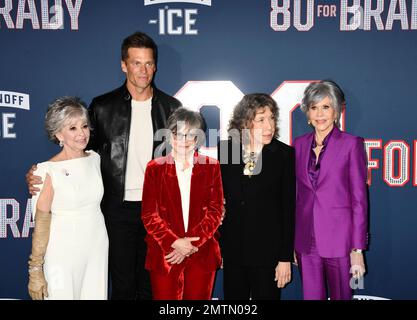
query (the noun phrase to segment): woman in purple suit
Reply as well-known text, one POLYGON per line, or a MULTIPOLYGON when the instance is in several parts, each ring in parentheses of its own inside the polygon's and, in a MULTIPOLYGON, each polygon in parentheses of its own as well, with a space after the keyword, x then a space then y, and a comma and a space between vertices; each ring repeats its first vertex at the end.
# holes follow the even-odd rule
POLYGON ((304 299, 322 300, 327 298, 327 288, 332 300, 348 300, 352 298, 351 275, 356 279, 362 277, 365 272, 364 260, 362 251, 366 249, 367 241, 367 188, 366 184, 367 160, 362 138, 354 136, 339 130, 339 121, 345 99, 343 92, 337 84, 331 81, 321 81, 310 84, 305 90, 301 108, 306 115, 309 125, 314 128, 313 132, 304 135, 295 139, 297 196, 296 207, 295 256, 301 273, 304 299))

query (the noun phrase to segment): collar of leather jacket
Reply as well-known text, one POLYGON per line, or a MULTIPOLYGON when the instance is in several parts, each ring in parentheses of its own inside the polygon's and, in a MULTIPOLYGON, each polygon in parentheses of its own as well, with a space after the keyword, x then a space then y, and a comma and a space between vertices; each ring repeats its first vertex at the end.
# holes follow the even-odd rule
MULTIPOLYGON (((126 83, 127 85, 127 79, 119 89, 124 100, 128 101, 132 100, 132 98, 131 94, 128 89, 126 83)), ((152 91, 153 89, 152 102, 159 100, 158 99, 159 94, 160 96, 161 91, 157 88, 156 87, 152 81, 152 91)))

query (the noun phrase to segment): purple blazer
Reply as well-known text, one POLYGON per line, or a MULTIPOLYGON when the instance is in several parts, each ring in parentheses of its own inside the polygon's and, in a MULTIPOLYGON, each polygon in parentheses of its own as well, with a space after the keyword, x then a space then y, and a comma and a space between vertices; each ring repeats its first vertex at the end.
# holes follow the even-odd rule
POLYGON ((348 256, 352 248, 366 249, 367 241, 367 213, 368 209, 366 180, 367 176, 367 159, 362 138, 351 135, 335 128, 327 146, 325 153, 320 165, 320 175, 315 190, 312 185, 308 173, 308 163, 314 132, 299 137, 294 140, 294 145, 296 153, 296 185, 297 189, 296 202, 295 250, 300 253, 309 253, 310 249, 313 229, 318 252, 321 257, 332 258, 348 256))

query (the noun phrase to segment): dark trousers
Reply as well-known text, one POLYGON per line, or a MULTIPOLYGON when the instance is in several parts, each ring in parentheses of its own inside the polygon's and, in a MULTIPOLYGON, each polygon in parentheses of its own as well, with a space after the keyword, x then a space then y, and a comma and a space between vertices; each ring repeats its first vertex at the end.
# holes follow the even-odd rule
POLYGON ((224 300, 249 300, 250 298, 253 300, 279 300, 281 295, 281 290, 277 287, 277 283, 275 280, 275 266, 267 267, 261 267, 239 266, 231 265, 224 262, 223 269, 223 278, 224 300))
POLYGON ((149 273, 145 270, 146 244, 144 240, 146 232, 141 219, 141 202, 133 202, 125 201, 121 203, 116 199, 109 197, 105 197, 102 204, 102 209, 105 219, 107 231, 109 239, 109 271, 111 279, 111 300, 151 300, 152 296, 149 273))

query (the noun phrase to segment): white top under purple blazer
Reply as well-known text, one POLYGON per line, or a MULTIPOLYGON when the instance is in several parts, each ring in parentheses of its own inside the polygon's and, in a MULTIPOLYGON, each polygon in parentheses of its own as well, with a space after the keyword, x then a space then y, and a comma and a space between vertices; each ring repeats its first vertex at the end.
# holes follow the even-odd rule
POLYGON ((296 186, 297 190, 296 201, 295 250, 299 253, 309 253, 313 231, 318 252, 321 257, 332 258, 348 256, 352 249, 366 249, 367 241, 367 214, 368 210, 367 191, 367 158, 362 138, 343 132, 336 127, 326 147, 326 151, 321 160, 320 171, 316 188, 313 187, 308 174, 308 165, 314 132, 306 134, 295 139, 293 144, 296 152, 296 186))

